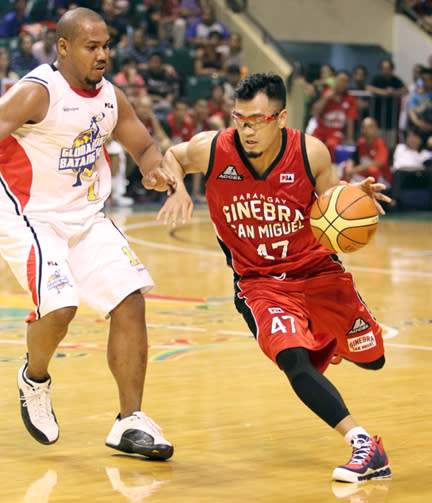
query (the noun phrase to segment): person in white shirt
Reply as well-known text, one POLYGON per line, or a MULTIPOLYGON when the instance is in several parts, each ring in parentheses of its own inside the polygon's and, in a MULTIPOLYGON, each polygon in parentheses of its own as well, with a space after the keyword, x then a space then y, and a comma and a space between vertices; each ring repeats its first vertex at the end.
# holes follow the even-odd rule
POLYGON ((413 129, 407 129, 405 142, 398 144, 394 150, 392 168, 393 173, 392 184, 392 205, 395 207, 401 207, 401 198, 403 189, 428 187, 432 198, 432 153, 423 147, 423 141, 421 136, 413 129))

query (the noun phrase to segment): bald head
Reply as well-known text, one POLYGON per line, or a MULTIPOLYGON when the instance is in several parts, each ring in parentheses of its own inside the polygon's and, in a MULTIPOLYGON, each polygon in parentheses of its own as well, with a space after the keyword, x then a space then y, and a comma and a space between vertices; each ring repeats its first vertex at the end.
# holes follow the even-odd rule
POLYGON ((57 40, 61 38, 71 41, 74 39, 79 29, 83 23, 91 22, 93 23, 104 22, 103 18, 96 12, 90 9, 79 7, 67 11, 60 19, 57 24, 56 32, 57 34, 57 40))
POLYGON ((375 118, 371 117, 367 117, 362 121, 361 125, 361 129, 362 135, 366 137, 368 139, 372 139, 376 138, 379 134, 379 129, 378 124, 375 118))

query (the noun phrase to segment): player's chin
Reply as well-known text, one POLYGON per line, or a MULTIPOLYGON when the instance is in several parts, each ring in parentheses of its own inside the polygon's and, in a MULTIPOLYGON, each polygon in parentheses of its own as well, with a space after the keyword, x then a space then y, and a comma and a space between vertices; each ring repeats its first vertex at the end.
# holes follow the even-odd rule
POLYGON ((251 158, 256 158, 260 157, 263 153, 261 150, 261 152, 250 150, 245 150, 245 153, 246 157, 251 158))

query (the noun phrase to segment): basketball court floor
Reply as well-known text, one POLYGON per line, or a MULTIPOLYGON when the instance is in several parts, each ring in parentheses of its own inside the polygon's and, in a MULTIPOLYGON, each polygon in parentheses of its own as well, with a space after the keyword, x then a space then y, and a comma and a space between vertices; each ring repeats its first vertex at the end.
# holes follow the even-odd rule
POLYGON ((155 221, 155 211, 111 214, 113 219, 129 238, 135 251, 153 275, 157 285, 147 297, 150 354, 143 409, 163 427, 165 436, 176 446, 173 458, 163 463, 121 454, 103 445, 118 411, 117 392, 107 366, 105 353, 108 322, 82 304, 65 340, 59 347, 50 367, 54 388, 52 399, 61 431, 58 442, 50 446, 40 445, 26 431, 20 417, 16 374, 25 357, 25 316, 32 305, 0 258, 0 450, 0 503, 298 503, 424 503, 432 500, 432 215, 387 216, 382 218, 375 238, 365 249, 341 257, 354 276, 359 292, 384 327, 387 364, 380 372, 362 370, 345 361, 328 369, 327 374, 343 394, 352 415, 372 434, 382 435, 393 473, 392 481, 368 482, 359 486, 330 482, 333 468, 348 461, 351 451, 342 438, 313 415, 296 397, 284 375, 261 353, 233 305, 232 276, 219 249, 206 210, 199 206, 191 223, 173 229, 155 221))

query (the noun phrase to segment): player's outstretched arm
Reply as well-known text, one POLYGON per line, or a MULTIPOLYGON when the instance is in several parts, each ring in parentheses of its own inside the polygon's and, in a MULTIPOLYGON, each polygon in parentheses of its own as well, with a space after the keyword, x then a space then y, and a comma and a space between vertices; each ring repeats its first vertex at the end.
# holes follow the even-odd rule
POLYGON ((212 139, 217 132, 212 131, 210 132, 204 132, 194 136, 190 141, 173 146, 168 149, 163 158, 162 166, 174 175, 177 180, 177 188, 175 192, 169 196, 156 217, 159 221, 162 217, 165 224, 170 223, 175 226, 180 214, 182 217, 182 224, 191 220, 193 209, 193 203, 189 195, 183 182, 183 179, 186 174, 199 172, 206 173, 208 166, 212 139))
MULTIPOLYGON (((306 148, 311 171, 315 179, 315 188, 317 193, 321 194, 330 188, 341 183, 348 183, 346 182, 341 182, 331 164, 330 156, 327 147, 319 140, 306 134, 306 148)), ((375 183, 373 177, 368 177, 361 182, 352 184, 360 188, 373 199, 378 210, 382 214, 386 214, 379 201, 390 202, 391 198, 380 192, 386 188, 382 183, 375 183)))
POLYGON ((322 194, 326 190, 339 184, 340 180, 332 166, 329 152, 326 146, 318 139, 309 135, 305 135, 306 150, 311 172, 315 180, 315 189, 318 194, 322 194))

